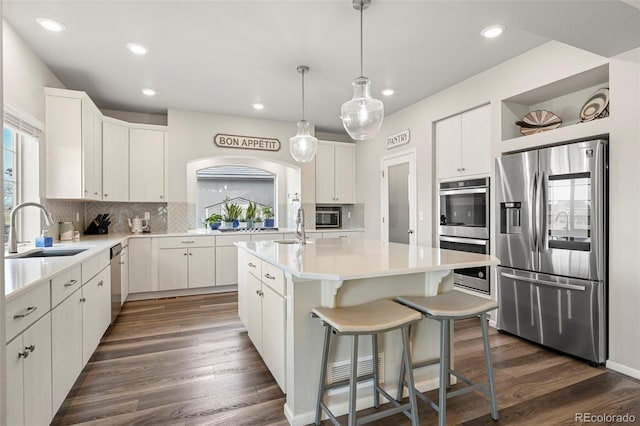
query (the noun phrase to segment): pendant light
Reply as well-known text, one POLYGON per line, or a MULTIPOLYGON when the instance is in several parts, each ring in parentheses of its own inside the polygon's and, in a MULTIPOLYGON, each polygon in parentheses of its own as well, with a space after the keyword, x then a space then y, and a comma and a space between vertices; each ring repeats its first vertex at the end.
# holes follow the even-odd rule
POLYGON ((345 129, 352 139, 357 140, 364 140, 371 139, 376 136, 381 126, 384 116, 384 106, 382 101, 375 99, 371 97, 371 81, 363 74, 363 10, 369 7, 370 0, 353 0, 353 8, 360 11, 360 76, 355 79, 352 84, 354 88, 353 98, 342 105, 341 110, 341 119, 345 129))
POLYGON ((297 134, 289 139, 290 147, 290 152, 295 161, 303 163, 312 161, 317 151, 318 139, 310 134, 310 123, 304 119, 304 74, 310 70, 308 66, 301 65, 297 67, 297 72, 302 73, 302 120, 298 121, 297 126, 297 134))

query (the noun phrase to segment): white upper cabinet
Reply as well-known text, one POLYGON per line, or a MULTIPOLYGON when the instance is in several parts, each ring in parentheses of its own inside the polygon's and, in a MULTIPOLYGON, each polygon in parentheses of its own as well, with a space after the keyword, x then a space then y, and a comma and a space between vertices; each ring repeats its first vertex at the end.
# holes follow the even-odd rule
POLYGON ((323 204, 351 204, 355 203, 355 144, 319 141, 316 157, 316 203, 323 204))
POLYGON ((102 200, 102 115, 96 106, 84 92, 61 89, 45 88, 46 98, 46 190, 47 198, 57 198, 102 200))
POLYGON ((160 130, 154 130, 131 128, 129 131, 129 154, 130 200, 142 202, 165 202, 165 175, 164 171, 165 159, 165 132, 160 130))
POLYGON ((129 127, 125 125, 105 121, 103 124, 103 200, 107 201, 122 202, 129 201, 129 127))
POLYGON ((490 174, 491 170, 490 105, 486 105, 436 122, 436 162, 437 175, 439 179, 471 175, 490 174))

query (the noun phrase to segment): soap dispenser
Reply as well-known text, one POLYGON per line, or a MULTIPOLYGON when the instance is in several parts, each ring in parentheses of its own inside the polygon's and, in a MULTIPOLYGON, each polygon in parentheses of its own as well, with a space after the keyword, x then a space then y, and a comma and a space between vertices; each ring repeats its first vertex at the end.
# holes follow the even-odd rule
POLYGON ((35 241, 35 246, 38 247, 52 247, 53 243, 53 241, 52 237, 47 235, 48 234, 48 230, 43 230, 40 237, 37 237, 35 241))

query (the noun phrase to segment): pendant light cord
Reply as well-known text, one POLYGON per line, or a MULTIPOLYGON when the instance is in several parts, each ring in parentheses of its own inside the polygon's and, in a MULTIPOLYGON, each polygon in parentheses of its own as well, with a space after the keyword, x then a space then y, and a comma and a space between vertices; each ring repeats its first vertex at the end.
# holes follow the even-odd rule
POLYGON ((360 41, 361 59, 360 63, 361 67, 361 71, 360 76, 364 76, 363 69, 363 13, 364 5, 362 0, 360 2, 360 41))
POLYGON ((304 78, 305 72, 303 69, 301 73, 302 75, 302 121, 306 120, 305 119, 305 111, 304 92, 305 87, 304 82, 304 78))

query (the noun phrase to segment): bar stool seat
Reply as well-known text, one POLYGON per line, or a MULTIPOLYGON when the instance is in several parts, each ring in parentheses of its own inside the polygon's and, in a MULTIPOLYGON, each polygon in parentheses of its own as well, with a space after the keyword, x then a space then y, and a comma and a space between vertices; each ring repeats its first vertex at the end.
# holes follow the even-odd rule
POLYGON ((367 423, 402 412, 410 418, 413 426, 418 426, 418 414, 409 347, 409 326, 420 320, 423 316, 418 312, 387 299, 354 306, 334 308, 317 307, 312 310, 312 316, 320 318, 325 328, 320 378, 316 407, 315 424, 319 426, 323 410, 335 425, 340 424, 323 401, 324 394, 328 389, 349 386, 349 402, 348 425, 353 426, 367 423), (402 362, 403 370, 408 371, 406 383, 409 393, 409 404, 400 404, 379 385, 378 370, 378 344, 377 337, 379 333, 390 331, 401 328, 403 345, 403 357, 402 362), (331 334, 352 336, 351 371, 349 380, 330 384, 325 383, 331 334), (357 383, 372 379, 374 383, 374 406, 378 409, 380 393, 393 403, 393 407, 360 418, 356 418, 356 395, 357 383), (357 376, 358 340, 359 335, 372 335, 372 350, 373 372, 362 376, 357 376))
MULTIPOLYGON (((454 290, 449 292, 429 297, 397 297, 396 301, 421 313, 427 318, 436 320, 441 322, 440 357, 440 375, 439 400, 437 404, 417 391, 417 396, 429 404, 439 413, 439 426, 446 426, 446 399, 476 390, 484 392, 490 399, 492 420, 498 420, 498 414, 492 368, 490 356, 486 312, 497 308, 498 304, 494 301, 454 290), (467 318, 480 316, 487 375, 487 382, 476 384, 450 368, 450 321, 467 318), (469 386, 448 393, 450 374, 465 382, 469 386)), ((397 399, 401 401, 404 379, 404 371, 402 368, 397 399)), ((412 366, 415 368, 432 363, 432 362, 412 366)))

